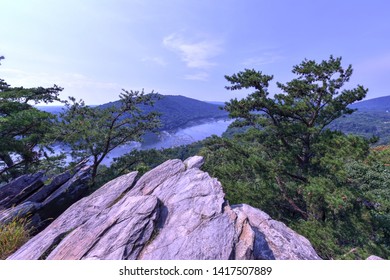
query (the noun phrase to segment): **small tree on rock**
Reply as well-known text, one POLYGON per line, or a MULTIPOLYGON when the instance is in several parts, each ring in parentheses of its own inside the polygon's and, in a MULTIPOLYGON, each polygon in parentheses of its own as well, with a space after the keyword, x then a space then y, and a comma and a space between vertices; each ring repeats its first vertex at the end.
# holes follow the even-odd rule
POLYGON ((60 116, 61 121, 58 127, 59 131, 58 135, 61 140, 69 145, 71 150, 71 155, 74 159, 79 160, 90 158, 92 165, 92 177, 94 183, 98 172, 98 167, 110 152, 116 148, 134 141, 140 141, 142 136, 148 131, 154 130, 159 124, 158 114, 154 112, 145 113, 140 109, 140 105, 153 105, 155 94, 145 94, 144 91, 128 91, 124 90, 120 95, 120 102, 104 107, 94 107, 88 106, 82 101, 77 101, 71 97, 66 109, 60 116))

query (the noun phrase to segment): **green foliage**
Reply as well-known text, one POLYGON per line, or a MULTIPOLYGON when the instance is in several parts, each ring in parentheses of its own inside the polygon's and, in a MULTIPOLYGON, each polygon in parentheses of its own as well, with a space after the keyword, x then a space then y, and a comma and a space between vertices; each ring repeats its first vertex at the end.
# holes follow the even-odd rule
POLYGON ((203 169, 209 173, 211 177, 216 177, 222 183, 226 197, 230 204, 235 204, 246 203, 261 209, 267 209, 268 213, 274 217, 280 219, 284 219, 284 202, 280 199, 277 187, 272 178, 271 167, 266 160, 264 151, 260 145, 256 142, 252 141, 256 134, 256 130, 251 130, 246 134, 240 135, 234 139, 221 138, 216 136, 208 138, 203 142, 204 146, 199 153, 205 158, 205 163, 203 169))
POLYGON ((318 174, 322 174, 324 167, 329 169, 333 168, 325 165, 322 158, 330 152, 329 148, 334 149, 334 134, 326 129, 329 124, 344 114, 350 114, 354 111, 347 106, 365 97, 367 90, 360 86, 354 89, 342 89, 345 83, 349 81, 352 71, 351 66, 344 70, 341 65, 341 58, 335 58, 331 56, 329 60, 318 63, 312 60, 305 60, 299 65, 293 67, 293 71, 298 77, 285 84, 277 83, 278 88, 284 93, 275 94, 273 98, 269 98, 268 87, 272 77, 253 70, 246 70, 225 78, 232 84, 226 88, 232 90, 238 90, 244 88, 252 88, 256 90, 246 98, 241 100, 234 99, 224 107, 232 117, 238 118, 237 125, 250 125, 256 128, 262 128, 258 138, 268 158, 268 162, 273 162, 275 178, 282 195, 295 211, 299 213, 306 219, 311 215, 323 216, 322 204, 319 204, 318 209, 307 208, 302 194, 297 193, 297 190, 309 182, 309 177, 318 174))
POLYGON ((50 159, 46 152, 49 147, 46 136, 52 131, 55 118, 52 114, 38 110, 33 105, 41 103, 50 103, 55 101, 59 101, 59 93, 63 89, 55 85, 50 88, 45 88, 41 87, 35 88, 11 87, 4 80, 0 79, 0 176, 3 181, 7 181, 20 175, 27 172, 32 166, 36 165, 43 156, 50 159))
POLYGON ((110 151, 118 147, 129 143, 132 141, 139 141, 141 136, 146 132, 157 128, 159 124, 157 112, 143 113, 138 105, 153 105, 153 94, 146 95, 143 91, 123 91, 120 96, 120 107, 116 106, 111 106, 103 108, 95 108, 88 106, 82 101, 76 102, 75 98, 70 98, 71 103, 67 103, 67 110, 60 115, 61 121, 57 128, 57 133, 62 141, 70 146, 72 157, 78 161, 86 158, 90 158, 92 162, 92 177, 94 182, 97 175, 98 168, 100 164, 110 151))
POLYGON ((5 259, 14 252, 27 241, 29 240, 30 236, 30 231, 28 228, 28 222, 26 218, 15 218, 10 222, 6 224, 0 224, 0 260, 5 259))
POLYGON ((359 110, 352 115, 348 116, 338 119, 333 123, 329 127, 330 129, 343 131, 344 133, 357 135, 362 136, 368 139, 374 136, 379 137, 377 145, 390 144, 390 113, 383 111, 367 111, 363 108, 359 110))

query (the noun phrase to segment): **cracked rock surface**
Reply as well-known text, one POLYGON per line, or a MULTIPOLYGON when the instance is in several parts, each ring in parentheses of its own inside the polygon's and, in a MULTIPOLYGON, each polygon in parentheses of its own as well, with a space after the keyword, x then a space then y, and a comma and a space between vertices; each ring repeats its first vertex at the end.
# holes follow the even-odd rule
POLYGON ((136 181, 136 172, 124 175, 108 183, 89 196, 82 199, 71 206, 44 230, 30 240, 8 259, 153 259, 157 260, 180 259, 212 260, 229 259, 320 259, 307 239, 290 229, 282 223, 273 220, 265 213, 248 205, 229 206, 225 200, 223 190, 220 182, 199 169, 203 163, 203 157, 195 156, 184 161, 178 160, 170 160, 148 172, 136 181))

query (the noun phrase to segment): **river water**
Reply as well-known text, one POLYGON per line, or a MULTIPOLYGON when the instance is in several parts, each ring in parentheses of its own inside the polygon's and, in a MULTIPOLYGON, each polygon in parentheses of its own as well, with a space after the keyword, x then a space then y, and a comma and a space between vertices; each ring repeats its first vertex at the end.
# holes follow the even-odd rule
POLYGON ((222 134, 233 121, 229 119, 228 120, 220 119, 210 119, 201 121, 196 124, 168 132, 166 131, 161 132, 160 135, 141 143, 134 142, 130 144, 119 147, 110 152, 101 164, 110 165, 113 159, 121 156, 129 152, 134 149, 146 150, 149 149, 161 149, 190 144, 194 142, 202 140, 212 135, 222 136, 222 134))

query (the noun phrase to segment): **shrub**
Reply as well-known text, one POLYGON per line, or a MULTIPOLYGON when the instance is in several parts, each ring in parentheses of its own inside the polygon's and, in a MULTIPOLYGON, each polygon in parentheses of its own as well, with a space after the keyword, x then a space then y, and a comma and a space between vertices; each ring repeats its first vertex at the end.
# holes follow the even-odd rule
POLYGON ((25 243, 30 237, 30 231, 28 225, 28 220, 25 218, 15 218, 10 222, 6 224, 0 224, 0 259, 5 259, 9 256, 25 243))

